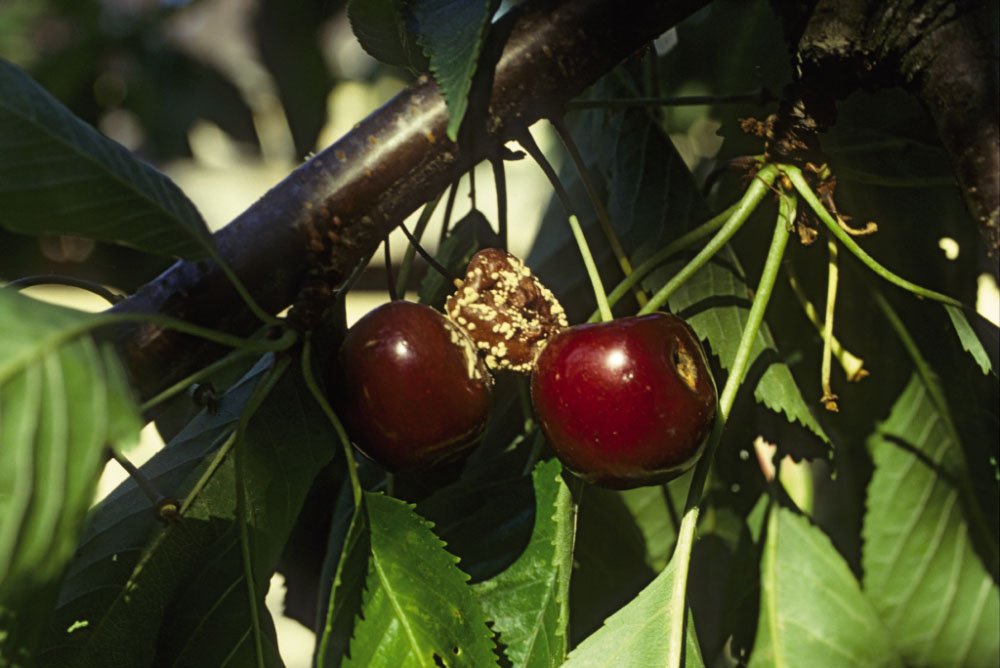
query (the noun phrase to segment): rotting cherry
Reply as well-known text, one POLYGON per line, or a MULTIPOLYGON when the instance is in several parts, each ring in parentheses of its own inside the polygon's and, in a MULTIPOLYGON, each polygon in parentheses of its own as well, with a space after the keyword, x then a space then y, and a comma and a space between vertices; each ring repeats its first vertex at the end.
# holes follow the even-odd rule
POLYGON ((717 402, 716 390, 703 349, 691 328, 680 317, 664 313, 654 314, 570 327, 552 337, 538 356, 531 378, 531 396, 535 412, 550 444, 565 466, 582 479, 600 486, 623 489, 666 482, 686 471, 700 457, 712 428, 717 402))
POLYGON ((354 444, 365 454, 388 470, 396 472, 417 472, 432 469, 458 458, 484 431, 490 408, 492 379, 465 332, 442 314, 426 305, 399 300, 386 303, 365 315, 349 329, 339 351, 337 369, 331 381, 340 416, 354 444))

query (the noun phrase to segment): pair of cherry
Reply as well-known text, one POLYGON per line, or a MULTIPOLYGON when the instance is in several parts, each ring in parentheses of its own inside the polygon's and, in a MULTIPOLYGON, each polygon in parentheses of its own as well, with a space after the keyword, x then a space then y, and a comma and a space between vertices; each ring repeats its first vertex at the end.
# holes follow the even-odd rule
MULTIPOLYGON (((625 488, 662 483, 686 471, 701 454, 715 415, 716 393, 703 350, 690 327, 674 314, 659 313, 556 329, 539 342, 530 366, 532 406, 548 441, 566 467, 584 480, 606 487, 625 488)), ((348 331, 339 355, 339 408, 352 440, 365 454, 391 471, 426 471, 463 455, 483 435, 489 414, 492 378, 479 352, 496 350, 495 345, 474 341, 478 331, 462 316, 457 321, 425 305, 394 300, 368 313, 348 331)))

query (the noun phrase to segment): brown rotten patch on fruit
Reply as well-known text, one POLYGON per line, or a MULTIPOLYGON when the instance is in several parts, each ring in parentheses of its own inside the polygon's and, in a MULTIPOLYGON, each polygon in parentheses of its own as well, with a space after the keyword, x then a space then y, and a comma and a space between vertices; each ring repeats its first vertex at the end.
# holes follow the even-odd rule
POLYGON ((474 255, 457 290, 446 302, 446 311, 450 318, 461 326, 484 354, 487 366, 494 371, 504 369, 524 373, 530 372, 536 358, 547 340, 567 325, 565 312, 554 296, 518 258, 500 249, 484 249, 474 255))

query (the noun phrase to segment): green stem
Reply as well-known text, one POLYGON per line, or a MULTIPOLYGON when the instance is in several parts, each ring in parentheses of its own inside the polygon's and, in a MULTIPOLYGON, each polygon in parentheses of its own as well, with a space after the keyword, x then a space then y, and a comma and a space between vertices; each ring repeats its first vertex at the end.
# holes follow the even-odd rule
MULTIPOLYGON (((869 374, 863 367, 864 361, 845 349, 836 337, 831 336, 831 347, 833 355, 842 366, 849 381, 853 382, 861 380, 869 374)), ((799 281, 792 264, 787 261, 784 266, 789 282, 807 317, 822 336, 824 325, 820 319, 816 308, 806 295, 799 281)))
POLYGON ((676 274, 667 284, 662 287, 638 313, 642 315, 657 311, 666 303, 669 297, 727 243, 755 209, 769 190, 777 175, 777 168, 773 165, 765 165, 757 174, 731 216, 716 234, 689 263, 676 274))
POLYGON ((233 270, 213 248, 212 257, 226 276, 237 292, 256 317, 262 321, 265 325, 280 325, 282 321, 278 318, 267 312, 259 305, 233 270))
MULTIPOLYGON (((585 163, 571 135, 562 118, 550 119, 550 120, 573 162, 586 192, 597 215, 598 222, 626 278, 632 274, 631 263, 611 223, 609 215, 602 201, 585 163)), ((635 287, 635 297, 641 308, 649 300, 641 287, 635 287)), ((638 285, 633 281, 632 286, 638 285)))
POLYGON ((828 279, 823 332, 823 348, 821 366, 822 401, 828 410, 836 411, 836 395, 832 392, 831 382, 832 344, 834 315, 839 273, 837 262, 837 245, 831 237, 828 242, 829 259, 828 264, 828 279))
POLYGON ((123 300, 124 296, 113 292, 99 283, 76 277, 53 274, 43 274, 27 276, 9 281, 2 287, 19 291, 31 287, 49 285, 63 285, 84 290, 96 295, 113 305, 123 300))
POLYGON ((919 286, 891 272, 867 254, 841 226, 826 209, 812 190, 801 171, 794 166, 782 165, 781 169, 789 178, 800 195, 837 238, 863 263, 878 275, 893 284, 917 295, 954 306, 963 306, 958 300, 940 293, 919 286))
POLYGON ((298 336, 292 330, 286 331, 279 339, 244 338, 197 325, 186 321, 158 314, 148 313, 105 313, 100 316, 100 326, 128 323, 151 324, 188 334, 217 343, 249 352, 276 352, 286 349, 292 345, 298 336))
MULTIPOLYGON (((414 245, 410 243, 405 250, 396 281, 396 293, 405 297, 409 276, 417 249, 414 245)), ((423 207, 412 234, 415 239, 421 240, 426 228, 444 193, 444 190, 423 207)))
POLYGON ((569 222, 590 279, 603 323, 611 321, 613 317, 596 265, 576 215, 569 215, 569 222))
POLYGON ((311 360, 312 342, 311 333, 307 333, 303 345, 301 362, 303 377, 310 392, 332 425, 337 435, 343 450, 348 473, 352 488, 353 499, 356 507, 360 507, 362 494, 362 490, 350 440, 341 422, 331 407, 324 394, 320 389, 313 373, 311 360))
POLYGON ((112 458, 121 466, 149 500, 154 507, 161 503, 165 497, 127 457, 110 447, 109 451, 112 458))
POLYGON ((675 569, 669 606, 671 610, 668 643, 669 651, 667 664, 669 668, 680 668, 684 639, 686 615, 686 589, 692 546, 701 502, 711 465, 738 390, 744 379, 753 346, 772 292, 789 236, 789 218, 794 206, 782 196, 779 215, 766 261, 726 383, 719 399, 716 421, 706 449, 696 466, 691 482, 674 553, 675 569))
MULTIPOLYGON (((189 387, 212 375, 218 371, 244 358, 257 353, 244 350, 237 350, 188 376, 162 391, 139 406, 139 412, 143 413, 184 391, 189 387)), ((294 338, 294 332, 289 330, 284 336, 290 335, 294 338)))
MULTIPOLYGON (((608 296, 609 305, 613 306, 636 284, 672 256, 720 228, 730 217, 738 205, 734 205, 692 230, 681 236, 633 269, 631 273, 616 286, 608 296)), ((588 322, 598 322, 601 314, 596 311, 590 317, 588 322)))

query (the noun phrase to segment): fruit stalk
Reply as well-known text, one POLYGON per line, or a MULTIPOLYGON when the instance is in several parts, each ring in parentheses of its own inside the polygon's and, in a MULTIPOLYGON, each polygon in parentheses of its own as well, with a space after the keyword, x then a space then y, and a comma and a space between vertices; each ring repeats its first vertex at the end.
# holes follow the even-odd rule
POLYGON ((569 223, 571 228, 592 285, 599 312, 601 316, 601 321, 606 322, 612 321, 613 317, 608 301, 598 270, 576 215, 569 215, 569 223))
POLYGON ((776 177, 778 169, 773 165, 766 165, 760 169, 733 213, 723 226, 695 257, 656 293, 645 306, 640 309, 638 315, 644 315, 659 310, 667 301, 669 297, 720 250, 738 230, 768 192, 776 177))
POLYGON ((712 461, 737 392, 744 378, 752 349, 771 295, 789 237, 790 221, 794 220, 795 200, 782 195, 779 202, 779 213, 767 258, 727 380, 719 400, 716 422, 705 453, 695 467, 673 557, 676 562, 670 603, 669 651, 667 667, 680 668, 684 639, 686 616, 686 587, 692 547, 701 502, 712 461))
POLYGON ((788 176, 798 193, 834 235, 849 250, 864 264, 881 277, 899 287, 918 295, 953 306, 963 307, 960 301, 948 296, 919 286, 897 275, 890 271, 865 252, 841 226, 824 206, 812 190, 801 171, 797 168, 789 165, 782 165, 782 171, 788 176))

